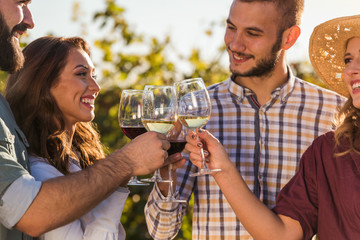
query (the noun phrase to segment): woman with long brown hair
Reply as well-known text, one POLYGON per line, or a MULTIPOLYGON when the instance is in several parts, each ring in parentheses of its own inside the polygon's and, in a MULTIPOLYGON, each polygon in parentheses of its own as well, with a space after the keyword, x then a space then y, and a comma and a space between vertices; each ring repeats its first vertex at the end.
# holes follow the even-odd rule
MULTIPOLYGON (((225 150, 216 138, 207 131, 201 131, 197 134, 205 143, 208 153, 209 162, 208 167, 212 169, 222 168, 221 172, 212 174, 239 219, 255 239, 311 239, 315 233, 319 239, 360 239, 360 210, 359 206, 360 190, 360 15, 332 19, 315 28, 310 39, 309 50, 310 59, 317 74, 328 84, 331 89, 349 97, 339 113, 337 129, 322 135, 315 139, 302 156, 298 170, 296 174, 279 193, 275 207, 272 212, 251 192, 234 166, 230 161, 225 150)), ((187 137, 188 143, 185 148, 190 152, 190 160, 198 166, 202 163, 198 150, 204 144, 196 140, 195 132, 187 137)))
MULTIPOLYGON (((101 159, 105 156, 99 135, 92 121, 94 117, 94 102, 100 90, 96 77, 95 68, 90 58, 90 51, 88 45, 83 39, 76 37, 71 38, 43 37, 32 42, 23 51, 25 58, 24 68, 9 77, 5 95, 14 113, 17 123, 26 136, 29 142, 29 160, 31 173, 38 181, 44 181, 58 176, 67 175, 85 168, 95 163, 97 159, 101 159)), ((67 225, 44 234, 40 239, 52 240, 59 239, 125 239, 125 232, 120 222, 121 215, 129 190, 120 186, 119 189, 102 202, 91 211, 79 219, 67 225)))

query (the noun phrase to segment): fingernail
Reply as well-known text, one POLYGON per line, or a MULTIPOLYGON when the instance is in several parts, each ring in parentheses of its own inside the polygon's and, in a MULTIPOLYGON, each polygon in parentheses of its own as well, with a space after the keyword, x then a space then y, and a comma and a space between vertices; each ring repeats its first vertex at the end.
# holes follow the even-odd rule
POLYGON ((204 131, 204 130, 200 128, 199 127, 198 132, 200 132, 200 133, 204 131))
POLYGON ((197 147, 202 148, 203 144, 202 146, 202 143, 197 143, 197 147))
POLYGON ((196 139, 196 135, 192 134, 191 137, 192 139, 196 139))
POLYGON ((209 152, 205 150, 203 150, 205 156, 208 156, 209 154, 209 152))

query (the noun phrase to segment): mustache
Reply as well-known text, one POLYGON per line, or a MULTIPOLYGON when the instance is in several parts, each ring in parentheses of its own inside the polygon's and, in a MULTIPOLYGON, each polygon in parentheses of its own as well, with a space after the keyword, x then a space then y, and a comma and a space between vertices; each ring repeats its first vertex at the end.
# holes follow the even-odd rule
POLYGON ((14 26, 11 32, 12 34, 16 31, 18 31, 25 32, 28 28, 26 24, 22 23, 19 24, 15 25, 17 26, 14 26))
POLYGON ((254 56, 250 54, 246 54, 241 52, 233 51, 230 47, 229 45, 227 48, 227 49, 233 53, 239 56, 249 58, 254 58, 254 56))

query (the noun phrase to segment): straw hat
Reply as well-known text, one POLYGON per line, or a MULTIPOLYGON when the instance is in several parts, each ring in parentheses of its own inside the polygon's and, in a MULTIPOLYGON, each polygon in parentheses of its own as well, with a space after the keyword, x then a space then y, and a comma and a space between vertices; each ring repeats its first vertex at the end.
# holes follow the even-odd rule
POLYGON ((333 90, 345 96, 349 96, 348 91, 343 82, 342 78, 342 74, 344 67, 344 57, 347 41, 354 36, 360 37, 360 15, 356 15, 354 16, 342 17, 330 20, 319 25, 315 28, 310 38, 309 47, 309 55, 313 68, 320 78, 333 90))

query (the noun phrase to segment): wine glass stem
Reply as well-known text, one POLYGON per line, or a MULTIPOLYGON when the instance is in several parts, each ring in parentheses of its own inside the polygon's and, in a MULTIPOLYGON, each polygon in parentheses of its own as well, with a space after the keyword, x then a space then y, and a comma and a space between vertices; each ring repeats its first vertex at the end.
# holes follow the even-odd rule
POLYGON ((153 178, 157 179, 161 179, 160 170, 161 169, 156 169, 154 173, 153 178))
POLYGON ((203 148, 200 148, 200 152, 202 161, 201 170, 206 169, 207 169, 206 161, 203 148))
POLYGON ((172 171, 172 164, 169 164, 168 169, 169 179, 170 183, 169 181, 169 187, 167 197, 167 199, 169 199, 173 198, 174 194, 173 189, 172 171))
MULTIPOLYGON (((203 147, 201 147, 200 150, 201 162, 201 166, 200 171, 202 171, 206 169, 208 169, 206 163, 206 159, 204 153, 203 147)), ((200 141, 199 135, 198 137, 197 135, 197 140, 200 141)))

